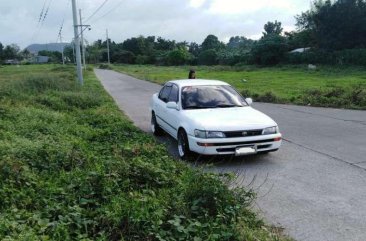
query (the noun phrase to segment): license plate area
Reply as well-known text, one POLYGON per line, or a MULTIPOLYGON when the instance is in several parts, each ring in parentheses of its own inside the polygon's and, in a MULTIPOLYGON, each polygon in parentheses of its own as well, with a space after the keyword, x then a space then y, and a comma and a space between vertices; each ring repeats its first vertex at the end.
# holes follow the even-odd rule
POLYGON ((237 156, 248 155, 257 153, 257 147, 255 146, 243 146, 241 147, 237 147, 235 151, 235 155, 237 156))

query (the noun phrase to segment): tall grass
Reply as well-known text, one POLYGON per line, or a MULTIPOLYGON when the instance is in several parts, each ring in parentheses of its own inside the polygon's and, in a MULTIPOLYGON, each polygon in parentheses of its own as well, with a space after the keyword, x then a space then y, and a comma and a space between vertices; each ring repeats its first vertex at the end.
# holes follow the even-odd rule
MULTIPOLYGON (((244 96, 254 98, 255 101, 277 103, 290 103, 294 104, 305 105, 359 109, 366 109, 366 84, 365 80, 366 72, 364 68, 348 66, 341 67, 331 66, 320 66, 315 70, 308 70, 307 66, 303 65, 295 66, 279 66, 267 68, 261 68, 254 66, 196 66, 196 74, 198 78, 223 80, 236 87, 244 96)), ((188 71, 192 67, 186 66, 169 67, 138 65, 114 65, 114 69, 128 74, 138 78, 147 80, 161 84, 173 79, 182 79, 187 78, 188 71)))
POLYGON ((227 184, 231 181, 230 175, 216 175, 189 168, 186 164, 176 161, 169 157, 164 146, 157 144, 152 137, 141 132, 121 113, 90 71, 86 73, 85 85, 81 88, 75 84, 75 76, 70 73, 73 69, 47 66, 47 73, 42 74, 34 67, 32 74, 14 74, 19 69, 9 69, 0 76, 1 95, 0 102, 0 240, 7 240, 245 240, 279 240, 278 236, 269 232, 263 232, 263 225, 249 209, 249 205, 254 196, 253 192, 240 189, 229 189, 227 184))

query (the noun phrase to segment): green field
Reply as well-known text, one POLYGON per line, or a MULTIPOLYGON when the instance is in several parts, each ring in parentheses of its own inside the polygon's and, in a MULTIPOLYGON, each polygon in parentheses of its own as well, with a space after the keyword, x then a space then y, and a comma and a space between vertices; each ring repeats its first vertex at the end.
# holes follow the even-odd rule
POLYGON ((3 67, 0 71, 0 240, 200 240, 289 240, 280 235, 274 228, 266 227, 249 208, 255 194, 240 188, 228 189, 234 178, 229 175, 217 175, 190 168, 186 163, 173 160, 168 154, 164 146, 157 144, 154 138, 137 129, 120 111, 90 70, 86 73, 85 84, 82 88, 75 83, 74 67, 65 67, 53 65, 39 65, 35 66, 3 67))
MULTIPOLYGON (((304 105, 361 109, 366 109, 366 69, 353 67, 343 68, 319 66, 317 70, 308 70, 306 66, 291 66, 264 68, 260 68, 253 66, 234 67, 222 66, 199 66, 195 68, 197 78, 214 79, 226 81, 241 91, 244 96, 253 97, 256 101, 282 103, 290 103, 304 105)), ((174 67, 142 66, 141 65, 116 65, 111 68, 123 72, 138 78, 151 81, 162 84, 169 80, 187 78, 190 66, 174 67)))

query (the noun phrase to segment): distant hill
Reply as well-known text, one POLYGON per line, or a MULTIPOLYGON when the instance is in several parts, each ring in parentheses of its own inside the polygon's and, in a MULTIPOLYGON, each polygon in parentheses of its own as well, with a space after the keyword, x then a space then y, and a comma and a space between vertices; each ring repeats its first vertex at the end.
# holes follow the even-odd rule
POLYGON ((55 51, 62 52, 62 48, 67 46, 71 44, 69 43, 50 43, 46 44, 32 44, 25 48, 32 53, 37 53, 40 51, 44 50, 51 51, 55 51))

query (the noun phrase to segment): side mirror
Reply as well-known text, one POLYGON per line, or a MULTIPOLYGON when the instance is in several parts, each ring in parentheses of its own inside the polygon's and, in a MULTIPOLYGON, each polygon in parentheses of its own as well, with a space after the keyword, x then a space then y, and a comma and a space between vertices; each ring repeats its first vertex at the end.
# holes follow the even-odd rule
POLYGON ((176 102, 168 102, 166 105, 167 108, 170 109, 174 109, 179 110, 178 105, 176 102))
POLYGON ((253 102, 252 98, 246 98, 245 100, 248 104, 250 107, 253 103, 253 102))

